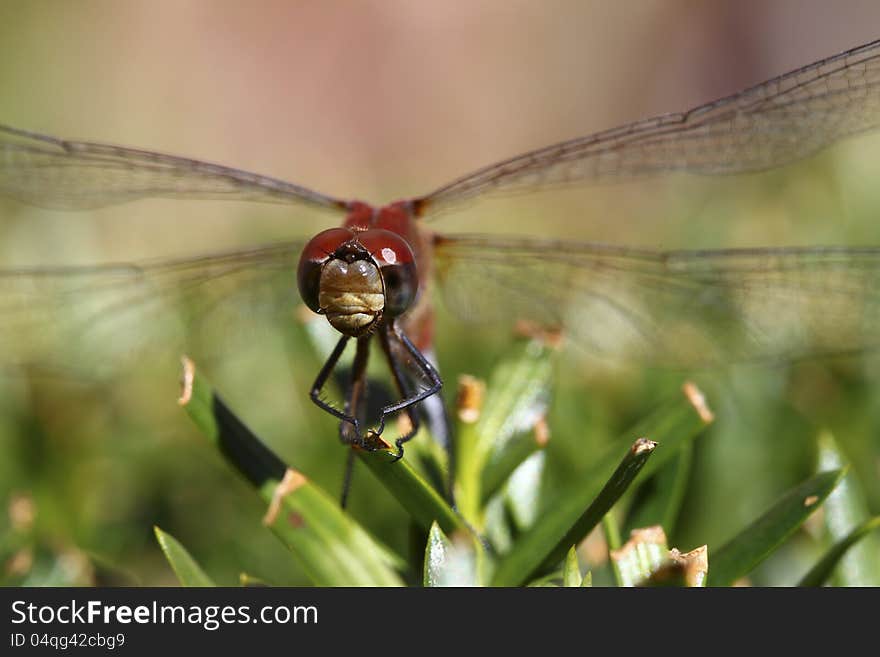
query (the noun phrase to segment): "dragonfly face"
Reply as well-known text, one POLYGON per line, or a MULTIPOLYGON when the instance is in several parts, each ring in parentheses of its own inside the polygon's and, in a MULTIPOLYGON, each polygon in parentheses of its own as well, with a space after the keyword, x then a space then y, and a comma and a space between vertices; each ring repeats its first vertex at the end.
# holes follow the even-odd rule
POLYGON ((307 306, 315 312, 326 316, 331 325, 344 335, 358 337, 373 330, 377 321, 384 316, 395 318, 403 314, 415 299, 418 289, 418 279, 414 257, 411 248, 401 237, 389 231, 378 229, 369 229, 362 232, 344 228, 326 230, 310 240, 304 249, 299 262, 297 278, 300 293, 307 306))
POLYGON ((360 245, 345 245, 333 253, 331 257, 320 265, 318 292, 319 312, 326 315, 330 324, 342 334, 353 337, 358 337, 370 331, 381 317, 385 306, 384 285, 378 268, 366 250, 360 245))

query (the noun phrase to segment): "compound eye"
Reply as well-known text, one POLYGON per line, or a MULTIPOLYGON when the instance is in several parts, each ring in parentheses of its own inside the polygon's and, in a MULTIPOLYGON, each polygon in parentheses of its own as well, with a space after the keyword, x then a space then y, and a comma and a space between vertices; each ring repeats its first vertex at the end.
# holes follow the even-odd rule
POLYGON ((320 312, 319 297, 319 288, 321 271, 324 264, 340 246, 353 239, 355 235, 351 230, 343 228, 331 228, 318 234, 309 241, 304 248, 300 257, 297 272, 297 281, 300 294, 304 303, 314 312, 320 312))
POLYGON ((385 287, 385 314, 392 317, 400 316, 412 305, 418 294, 419 284, 418 274, 412 249, 402 237, 390 231, 378 229, 358 233, 357 239, 369 252, 379 267, 385 287))

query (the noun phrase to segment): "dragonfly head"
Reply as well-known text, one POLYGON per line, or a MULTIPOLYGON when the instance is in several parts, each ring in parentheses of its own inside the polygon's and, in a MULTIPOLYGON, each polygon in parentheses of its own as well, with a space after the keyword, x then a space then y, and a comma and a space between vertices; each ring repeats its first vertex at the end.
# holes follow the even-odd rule
POLYGON ((389 231, 376 229, 358 231, 346 228, 333 228, 318 234, 306 246, 301 256, 298 269, 298 285, 303 301, 315 312, 325 315, 332 326, 345 335, 357 337, 368 333, 383 316, 393 318, 402 314, 410 307, 418 291, 418 277, 412 250, 402 237, 389 231))

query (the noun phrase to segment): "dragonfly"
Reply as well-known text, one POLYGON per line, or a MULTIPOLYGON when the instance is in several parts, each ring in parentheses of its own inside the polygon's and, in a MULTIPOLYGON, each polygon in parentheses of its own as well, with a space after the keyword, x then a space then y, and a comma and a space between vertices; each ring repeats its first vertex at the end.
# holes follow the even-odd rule
MULTIPOLYGON (((880 41, 875 41, 802 67, 686 112, 661 115, 541 148, 478 169, 421 196, 379 206, 332 196, 283 180, 199 160, 107 144, 63 139, 0 125, 0 195, 25 204, 79 211, 152 197, 263 202, 336 212, 342 223, 311 238, 172 260, 97 266, 0 270, 0 310, 4 317, 27 316, 28 331, 53 326, 58 298, 79 299, 79 295, 140 281, 139 295, 196 294, 229 279, 251 284, 262 276, 279 276, 297 287, 306 306, 325 317, 340 336, 310 391, 312 401, 339 420, 342 441, 366 449, 378 449, 387 416, 406 413, 411 425, 394 440, 398 459, 419 427, 419 408, 438 398, 443 381, 432 362, 434 286, 440 290, 447 307, 466 321, 510 321, 525 318, 564 331, 567 339, 591 351, 679 366, 858 352, 875 347, 880 327, 880 248, 828 246, 702 250, 657 250, 575 240, 471 234, 450 235, 441 230, 444 212, 467 201, 497 194, 624 182, 674 173, 721 176, 768 170, 811 156, 838 141, 880 127, 880 41), (374 428, 367 429, 362 418, 367 357, 375 337, 387 361, 400 399, 382 407, 374 428), (324 387, 350 342, 356 343, 351 379, 342 408, 324 400, 324 387)), ((576 235, 588 233, 586 217, 573 228, 576 235)))

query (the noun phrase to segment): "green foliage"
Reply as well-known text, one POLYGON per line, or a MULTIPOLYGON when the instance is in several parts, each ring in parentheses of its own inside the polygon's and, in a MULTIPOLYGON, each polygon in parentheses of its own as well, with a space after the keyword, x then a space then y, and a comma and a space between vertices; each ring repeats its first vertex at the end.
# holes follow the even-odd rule
MULTIPOLYGON (((446 456, 431 447, 429 435, 418 436, 423 445, 412 457, 394 462, 392 449, 356 453, 378 482, 388 490, 424 534, 423 555, 411 567, 304 475, 280 460, 232 412, 189 363, 187 369, 186 410, 205 435, 215 443, 230 464, 248 479, 268 506, 264 521, 294 554, 315 585, 399 585, 406 581, 427 586, 531 585, 592 586, 592 568, 583 576, 576 547, 602 522, 614 580, 620 586, 702 586, 726 586, 748 575, 794 533, 843 480, 844 470, 824 471, 785 493, 766 512, 717 550, 707 545, 684 554, 669 548, 662 523, 672 524, 680 512, 692 460, 693 441, 713 419, 694 387, 687 385, 679 395, 660 406, 609 445, 574 483, 548 494, 544 489, 546 427, 542 425, 548 403, 554 350, 535 340, 521 342, 497 367, 487 389, 474 380, 464 380, 459 398, 457 466, 452 486, 460 503, 456 510, 416 467, 436 473, 447 469, 446 456), (625 514, 628 526, 656 520, 651 527, 632 529, 629 540, 622 546, 615 515, 625 514)), ((210 585, 210 580, 176 540, 156 530, 164 551, 182 584, 210 585)), ((847 549, 877 526, 876 519, 863 523, 827 553, 803 579, 801 584, 818 584, 826 579, 847 549)))
POLYGON ((711 557, 710 586, 728 586, 746 575, 765 559, 812 514, 838 484, 843 477, 844 471, 837 470, 823 472, 787 492, 770 509, 726 543, 711 557))
POLYGON ((607 464, 603 462, 600 469, 591 477, 586 477, 584 486, 571 492, 571 496, 551 503, 547 512, 519 539, 511 550, 501 558, 492 583, 497 586, 522 584, 560 560, 565 551, 565 546, 580 542, 601 520, 632 482, 654 450, 656 443, 641 439, 634 443, 614 470, 606 480, 607 464), (584 499, 591 500, 584 506, 584 499))
POLYGON ((184 361, 185 392, 182 401, 191 418, 218 447, 233 467, 248 479, 268 506, 263 521, 291 550, 315 584, 323 586, 394 586, 403 583, 393 568, 401 566, 402 561, 339 508, 334 500, 299 472, 287 466, 258 439, 228 408, 196 371, 193 362, 184 361))
MULTIPOLYGON (((767 563, 789 558, 792 542, 810 546, 805 559, 787 569, 804 574, 775 582, 779 584, 871 583, 880 555, 868 547, 879 521, 869 514, 863 486, 847 467, 844 450, 825 432, 819 441, 817 474, 750 508, 753 520, 727 530, 732 538, 723 544, 711 535, 684 544, 684 552, 669 547, 678 525, 687 523, 694 477, 700 470, 700 447, 711 417, 695 405, 695 397, 678 390, 592 454, 589 463, 572 477, 549 480, 555 446, 567 442, 558 432, 548 441, 555 348, 527 339, 515 345, 496 366, 482 397, 478 393, 471 409, 456 408, 457 466, 452 482, 458 505, 446 501, 447 457, 424 431, 410 443, 404 460, 394 461, 391 449, 356 454, 414 530, 414 552, 405 558, 386 530, 373 528, 355 512, 341 509, 337 498, 306 473, 310 467, 289 463, 247 427, 194 368, 189 364, 185 411, 221 457, 255 492, 248 532, 254 539, 270 530, 311 584, 331 586, 593 586, 725 586, 761 575, 767 563), (624 544, 617 522, 626 530, 624 544)), ((10 500, 0 554, 6 566, 4 584, 86 584, 99 580, 140 582, 99 553, 65 550, 63 560, 53 553, 53 540, 39 532, 33 516, 43 501, 20 494, 10 500)), ((203 587, 237 579, 242 586, 285 583, 284 571, 267 572, 256 559, 242 560, 239 574, 218 570, 205 546, 187 549, 172 535, 156 527, 155 536, 179 584, 203 587)))

